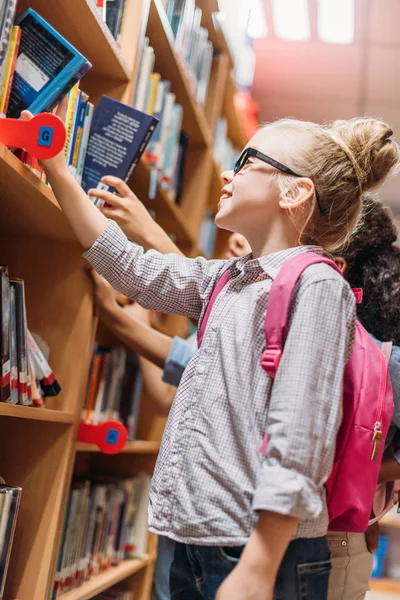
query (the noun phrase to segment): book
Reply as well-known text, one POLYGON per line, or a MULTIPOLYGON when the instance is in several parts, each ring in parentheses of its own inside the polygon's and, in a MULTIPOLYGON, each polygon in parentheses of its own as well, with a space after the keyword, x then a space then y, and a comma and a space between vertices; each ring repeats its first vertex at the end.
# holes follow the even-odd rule
POLYGON ((82 178, 82 186, 85 191, 99 186, 106 187, 101 182, 102 176, 111 175, 127 181, 141 158, 158 122, 156 118, 117 101, 103 94, 94 112, 82 178))
POLYGON ((2 88, 5 72, 6 61, 12 30, 14 23, 14 18, 17 4, 17 0, 3 0, 0 3, 0 89, 2 88))
POLYGON ((14 535, 22 491, 20 487, 11 486, 4 484, 0 484, 0 598, 3 598, 7 573, 14 535))
POLYGON ((11 90, 19 47, 21 35, 21 30, 19 26, 13 27, 6 60, 4 75, 0 96, 0 114, 5 115, 7 111, 11 90))
POLYGON ((76 171, 76 179, 80 185, 82 181, 83 172, 86 156, 89 137, 93 115, 94 110, 94 106, 91 102, 87 102, 86 105, 84 122, 82 130, 82 136, 78 156, 76 171))
POLYGON ((121 29, 122 22, 125 4, 125 0, 107 0, 105 10, 105 21, 111 33, 116 40, 118 40, 121 29))
POLYGON ((18 375, 18 403, 24 405, 32 406, 32 400, 29 396, 29 377, 28 358, 27 335, 27 326, 25 302, 25 289, 23 280, 10 280, 10 284, 14 289, 15 296, 16 318, 17 353, 18 375))
POLYGON ((166 189, 170 189, 176 166, 177 152, 178 154, 179 137, 182 123, 183 111, 182 106, 176 103, 173 107, 170 125, 168 132, 168 137, 166 143, 162 168, 162 184, 166 189))
POLYGON ((186 165, 187 161, 189 141, 189 137, 187 133, 181 130, 179 140, 179 144, 174 177, 171 190, 171 193, 177 205, 180 205, 181 203, 186 165))
POLYGON ((154 50, 150 45, 144 48, 141 67, 140 68, 140 74, 138 78, 135 94, 134 107, 138 110, 142 111, 146 110, 148 98, 150 77, 154 66, 155 60, 154 50))
POLYGON ((10 370, 11 378, 10 382, 11 394, 10 402, 13 404, 18 404, 18 373, 17 350, 16 320, 15 290, 11 285, 10 288, 10 370))
POLYGON ((88 95, 81 91, 80 94, 79 101, 77 109, 77 117, 75 121, 75 125, 71 150, 70 157, 70 169, 74 176, 77 177, 77 169, 79 156, 83 133, 83 131, 86 115, 86 111, 88 99, 88 95))
POLYGON ((150 87, 149 98, 146 111, 149 114, 153 116, 157 97, 158 88, 160 81, 161 77, 159 73, 152 73, 150 77, 150 87))
POLYGON ((10 300, 10 291, 8 269, 6 265, 0 265, 1 290, 0 305, 0 332, 1 350, 0 365, 1 369, 0 374, 0 402, 11 402, 11 387, 10 383, 11 375, 10 350, 10 300))
POLYGON ((105 22, 106 20, 107 0, 96 0, 96 5, 99 10, 99 13, 103 21, 105 22))
POLYGON ((28 9, 17 22, 22 32, 11 91, 7 116, 13 118, 19 118, 21 111, 27 109, 36 114, 43 112, 50 112, 66 94, 88 71, 91 67, 91 63, 33 9, 28 9))

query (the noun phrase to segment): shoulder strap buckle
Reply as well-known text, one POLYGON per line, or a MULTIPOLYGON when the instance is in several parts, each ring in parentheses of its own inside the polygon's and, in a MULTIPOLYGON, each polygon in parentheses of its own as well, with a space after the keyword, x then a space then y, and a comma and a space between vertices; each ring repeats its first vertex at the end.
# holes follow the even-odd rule
POLYGON ((282 355, 282 351, 277 348, 267 348, 263 353, 261 359, 261 364, 262 368, 266 371, 271 378, 274 379, 276 373, 279 366, 282 355))

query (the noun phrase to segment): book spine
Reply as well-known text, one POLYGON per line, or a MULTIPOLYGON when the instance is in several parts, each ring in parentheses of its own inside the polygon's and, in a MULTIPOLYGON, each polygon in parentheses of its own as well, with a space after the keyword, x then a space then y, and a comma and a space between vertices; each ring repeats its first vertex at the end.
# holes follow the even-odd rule
POLYGON ((0 267, 1 289, 0 308, 1 330, 0 328, 1 342, 1 356, 0 389, 0 401, 5 402, 11 402, 11 387, 10 383, 11 377, 10 348, 10 310, 11 306, 10 295, 10 287, 9 283, 8 270, 6 266, 2 265, 0 267))
POLYGON ((66 137, 66 141, 64 151, 67 162, 69 161, 70 148, 72 143, 73 129, 74 120, 76 113, 76 105, 78 100, 79 94, 79 88, 78 84, 75 84, 70 91, 68 97, 68 106, 65 121, 66 137))
POLYGON ((141 158, 152 135, 157 124, 157 120, 153 118, 149 126, 140 146, 135 154, 130 167, 124 180, 127 182, 130 178, 134 170, 141 158))
POLYGON ((138 88, 136 101, 135 108, 138 110, 144 111, 146 107, 145 103, 146 99, 148 84, 152 70, 153 70, 155 59, 154 53, 154 49, 150 46, 145 49, 143 59, 143 65, 141 71, 140 78, 138 82, 138 88))
POLYGON ((92 103, 88 102, 86 107, 86 111, 83 129, 81 146, 79 150, 79 156, 78 160, 76 178, 79 184, 81 184, 85 161, 87 148, 89 140, 90 130, 93 117, 94 107, 92 103))
POLYGON ((9 51, 7 55, 7 61, 3 83, 0 99, 0 113, 6 115, 8 107, 12 84, 21 36, 21 30, 19 26, 14 26, 12 32, 9 48, 9 51))
POLYGON ((18 404, 18 374, 17 351, 16 314, 15 295, 15 291, 14 287, 10 286, 10 365, 11 379, 10 383, 11 391, 11 404, 18 404))

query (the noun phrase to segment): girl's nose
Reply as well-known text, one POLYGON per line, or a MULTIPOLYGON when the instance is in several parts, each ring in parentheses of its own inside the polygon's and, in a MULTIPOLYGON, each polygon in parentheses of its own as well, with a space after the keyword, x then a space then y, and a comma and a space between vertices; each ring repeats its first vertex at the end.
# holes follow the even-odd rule
POLYGON ((225 183, 229 183, 232 181, 234 174, 232 169, 228 171, 224 171, 221 175, 222 182, 225 184, 225 183))

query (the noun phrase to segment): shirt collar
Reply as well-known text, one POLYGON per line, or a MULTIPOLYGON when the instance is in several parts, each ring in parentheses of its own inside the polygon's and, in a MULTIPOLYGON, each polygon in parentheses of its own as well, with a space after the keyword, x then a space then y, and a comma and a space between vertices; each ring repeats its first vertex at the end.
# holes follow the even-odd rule
POLYGON ((253 259, 251 253, 245 256, 234 260, 230 267, 233 277, 239 273, 258 274, 264 273, 273 280, 276 277, 283 264, 293 257, 306 252, 314 252, 323 255, 323 249, 318 246, 297 246, 297 247, 286 249, 278 252, 263 256, 257 259, 253 259))

